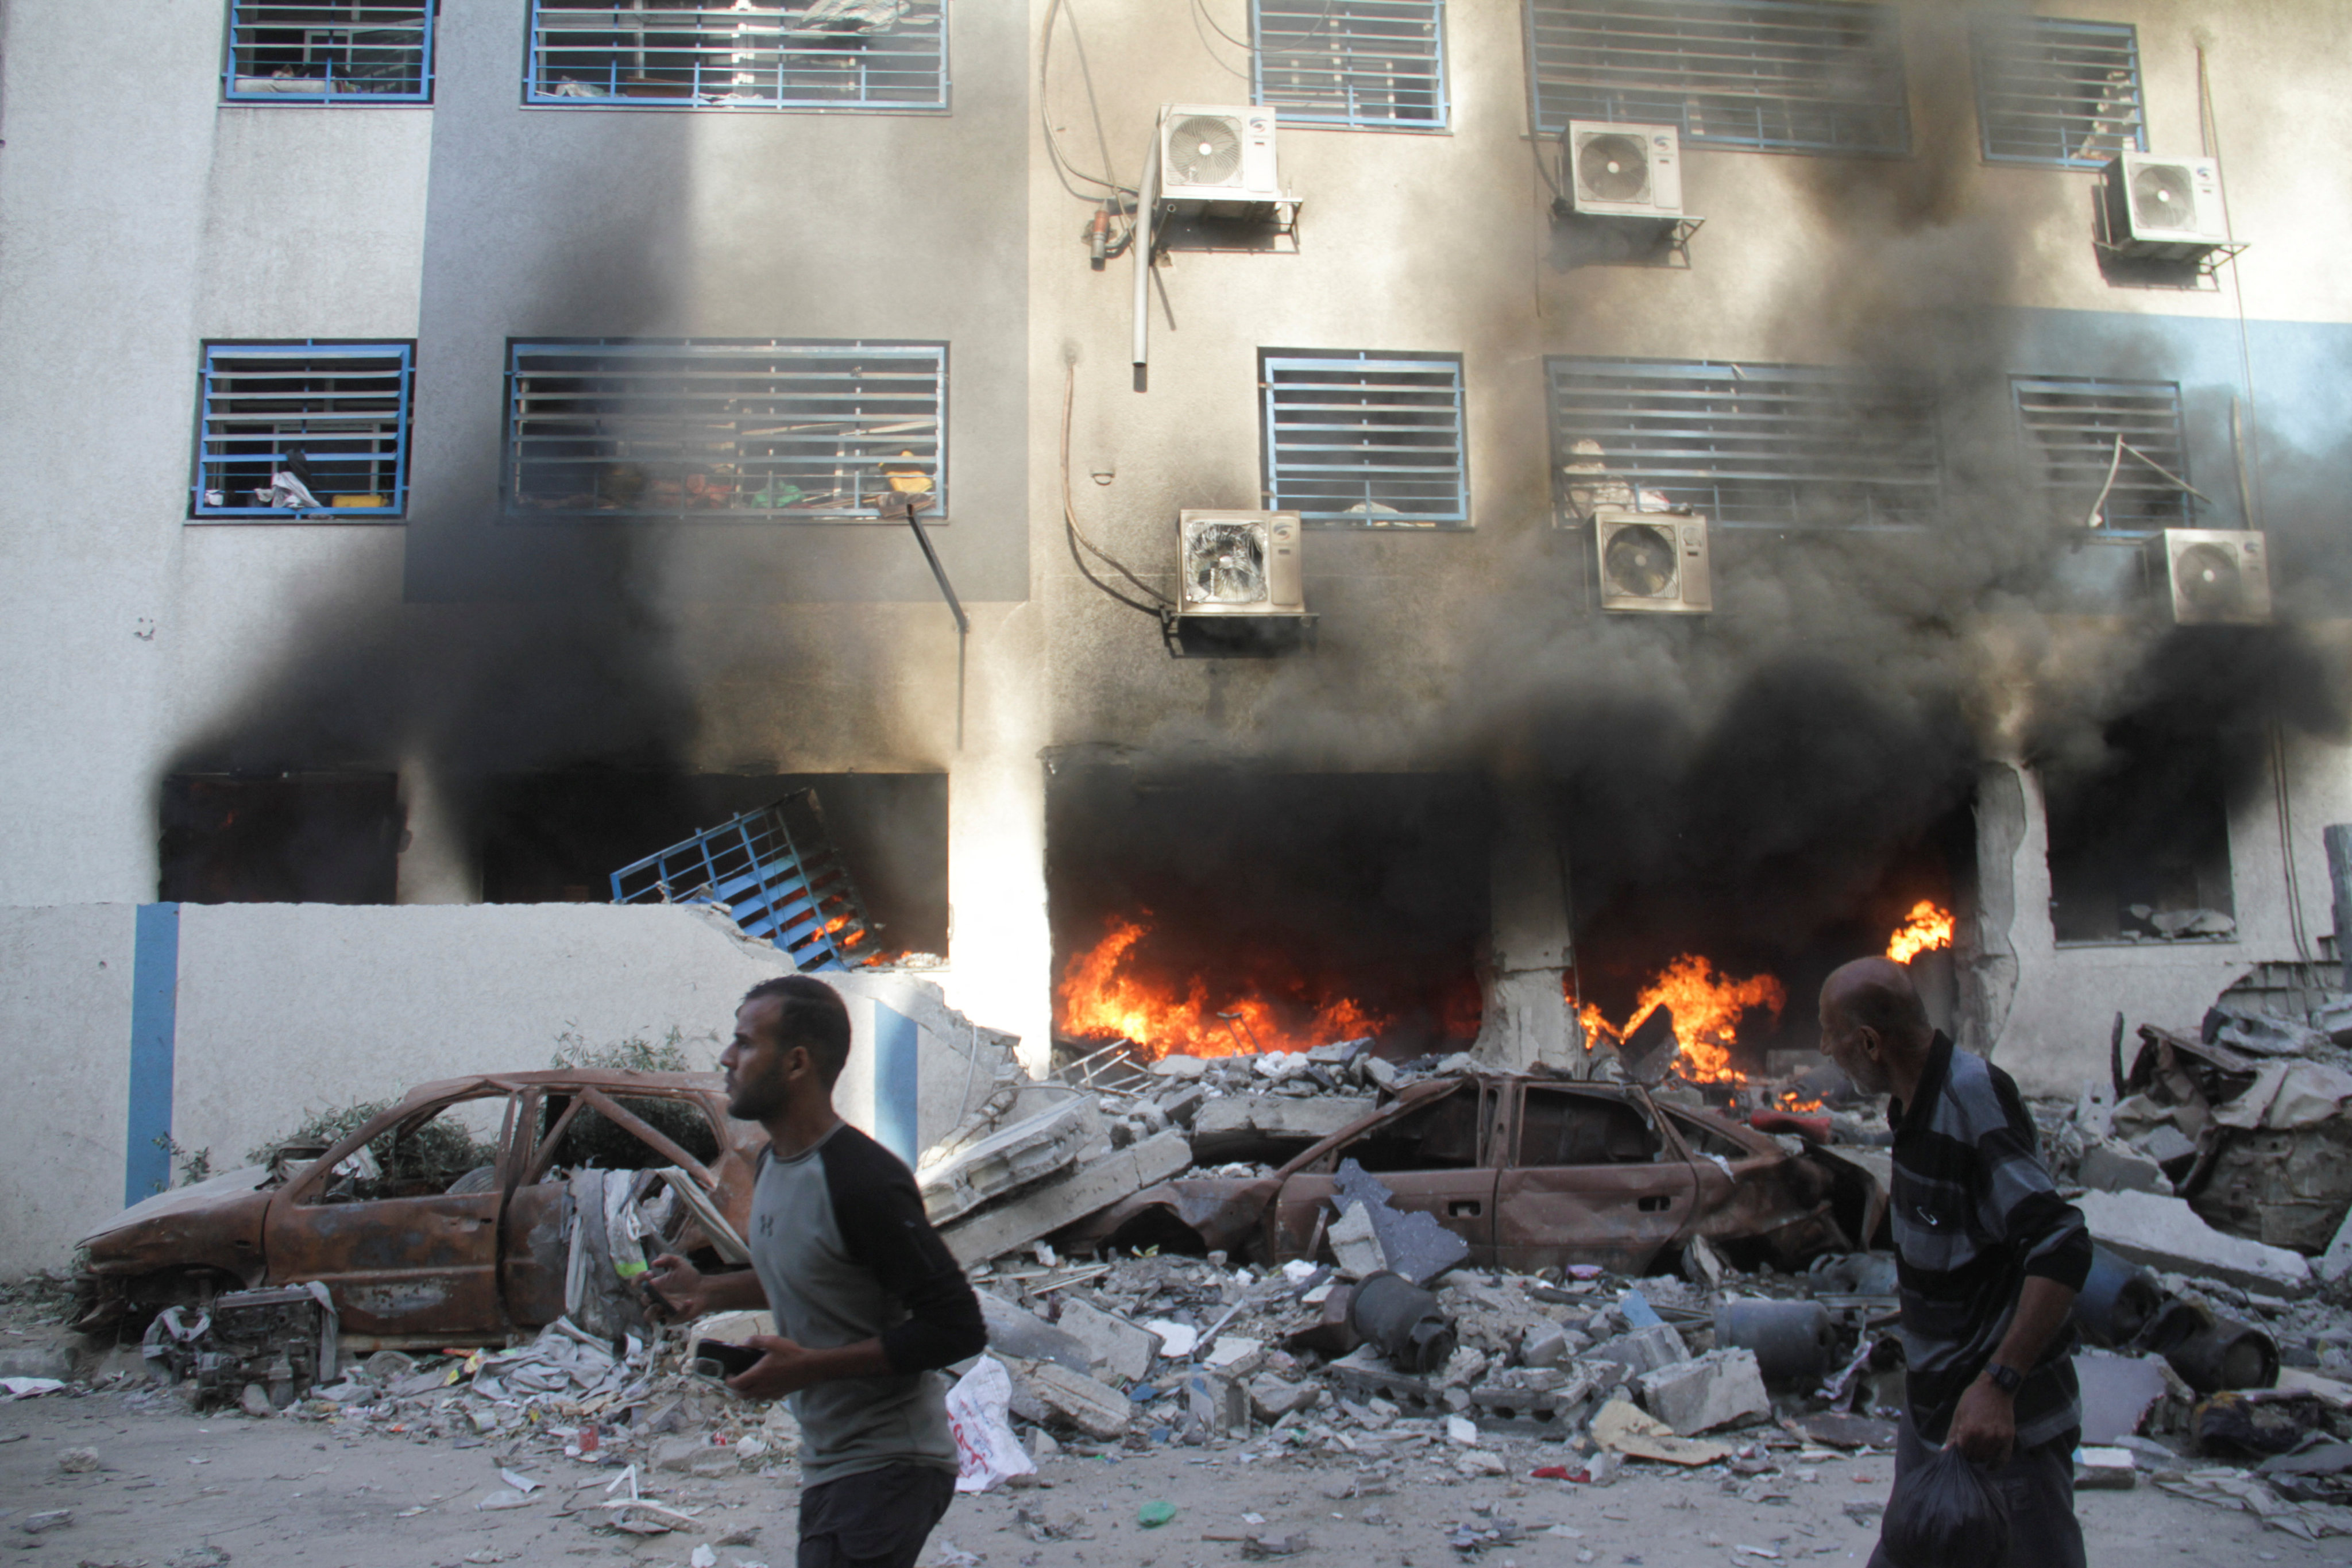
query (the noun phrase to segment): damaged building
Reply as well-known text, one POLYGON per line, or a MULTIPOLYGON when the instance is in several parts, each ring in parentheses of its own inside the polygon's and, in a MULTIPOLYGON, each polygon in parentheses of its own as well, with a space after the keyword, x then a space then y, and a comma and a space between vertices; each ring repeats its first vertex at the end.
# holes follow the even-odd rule
MULTIPOLYGON (((2346 219, 2318 156, 2345 121, 2333 7, 1809 0, 1206 0, 1196 11, 1124 0, 197 2, 140 18, 138 95, 92 92, 86 5, 13 0, 0 103, 0 466, 13 595, 1 892, 10 1255, 45 1262, 210 1149, 221 1165, 312 1109, 466 1074, 542 1068, 561 1039, 683 1038, 706 1065, 736 995, 786 961, 735 901, 662 868, 650 897, 615 877, 788 801, 815 800, 868 940, 797 960, 844 978, 873 1058, 848 1099, 910 1159, 998 1095, 1006 1050, 1035 1076, 1127 1040, 1130 1058, 1265 1056, 1370 1038, 1372 1058, 1584 1071, 1665 1006, 1688 1077, 1777 1077, 1813 1050, 1812 994, 1837 963, 1901 946, 1944 1026, 2038 1092, 2244 1072, 2174 1045, 2111 1067, 2117 1016, 2190 1043, 2224 991, 2302 1021, 2340 973, 2325 827, 2352 820, 2346 701, 2346 219)), ((1174 1166, 1143 1124, 1118 1144, 1146 1187, 1174 1166)))

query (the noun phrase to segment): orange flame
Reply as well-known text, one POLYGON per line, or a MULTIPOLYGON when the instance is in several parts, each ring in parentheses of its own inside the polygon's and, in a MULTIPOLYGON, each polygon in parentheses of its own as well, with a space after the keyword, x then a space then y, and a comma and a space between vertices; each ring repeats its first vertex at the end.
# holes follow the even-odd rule
POLYGON ((1661 1004, 1671 1010, 1674 1032, 1682 1052, 1681 1074, 1694 1082, 1740 1081, 1741 1076, 1732 1066, 1729 1053, 1740 1017, 1751 1009, 1765 1009, 1776 1024, 1787 999, 1784 986, 1769 973, 1738 980, 1717 973, 1706 957, 1685 953, 1672 960, 1640 994, 1623 1027, 1611 1026, 1598 1006, 1588 1003, 1580 1009, 1580 1020, 1589 1039, 1621 1043, 1661 1004))
POLYGON ((1148 929, 1138 921, 1114 916, 1102 941, 1066 963, 1057 994, 1055 1029, 1065 1036, 1106 1041, 1124 1038, 1154 1058, 1173 1053, 1205 1057, 1280 1051, 1292 1052, 1380 1032, 1390 1021, 1347 997, 1319 1004, 1303 1026, 1291 1027, 1265 999, 1246 996, 1221 1008, 1209 997, 1204 981, 1195 976, 1181 994, 1134 973, 1129 957, 1148 929))
POLYGON ((1955 924, 1953 914, 1923 899, 1913 907, 1904 921, 1891 936, 1885 955, 1895 962, 1908 963, 1920 952, 1948 948, 1953 943, 1955 924))

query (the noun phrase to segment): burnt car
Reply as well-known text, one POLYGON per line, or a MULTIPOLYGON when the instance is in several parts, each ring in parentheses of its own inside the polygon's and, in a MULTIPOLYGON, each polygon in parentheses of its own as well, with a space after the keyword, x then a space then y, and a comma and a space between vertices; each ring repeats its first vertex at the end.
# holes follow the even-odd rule
POLYGON ((1622 1273, 1647 1273, 1701 1237, 1736 1264, 1794 1267, 1821 1253, 1861 1250, 1882 1227, 1887 1200, 1869 1171, 1824 1149, 1791 1152, 1773 1139, 1706 1109, 1664 1101, 1638 1086, 1467 1073, 1410 1085, 1364 1118, 1316 1143, 1265 1177, 1182 1178, 1145 1189, 1063 1233, 1060 1241, 1074 1250, 1125 1246, 1223 1250, 1265 1263, 1312 1257, 1320 1249, 1342 1163, 1351 1160, 1390 1189, 1397 1210, 1424 1212, 1469 1244, 1471 1265, 1525 1272, 1572 1264, 1597 1264, 1622 1273))
POLYGON ((425 1083, 325 1148, 281 1148, 270 1163, 227 1173, 138 1203, 80 1243, 76 1270, 82 1332, 135 1331, 164 1306, 206 1305, 221 1293, 317 1281, 326 1287, 341 1321, 342 1345, 353 1350, 499 1342, 588 1307, 625 1316, 636 1307, 627 1281, 658 1250, 678 1251, 713 1268, 740 1262, 763 1130, 729 1118, 720 1075, 580 1069, 489 1075, 425 1083))

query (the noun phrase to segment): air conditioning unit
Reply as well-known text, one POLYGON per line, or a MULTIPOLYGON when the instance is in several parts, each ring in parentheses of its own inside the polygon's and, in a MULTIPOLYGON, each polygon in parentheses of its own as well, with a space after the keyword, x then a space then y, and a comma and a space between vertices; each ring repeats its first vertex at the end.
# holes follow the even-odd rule
POLYGON ((2105 196, 2108 248, 2126 258, 2193 262, 2229 242, 2217 161, 2210 158, 2179 159, 2126 152, 2111 160, 2105 169, 2105 196))
POLYGON ((1286 199, 1278 185, 1276 153, 1276 110, 1257 107, 1167 105, 1161 110, 1159 131, 1159 199, 1165 211, 1174 216, 1244 216, 1259 208, 1286 199))
POLYGON ((1654 613, 1705 613, 1713 610, 1707 521, 1694 514, 1639 511, 1604 505, 1593 510, 1602 609, 1654 613))
POLYGON ((2271 592, 2264 535, 2255 531, 2201 530, 2166 530, 2163 534, 2173 616, 2176 624, 2262 624, 2271 619, 2271 592))
POLYGON ((1673 126, 1629 124, 1571 121, 1562 135, 1560 184, 1569 212, 1582 216, 1679 219, 1684 216, 1678 129, 1673 126))
POLYGON ((1187 510, 1179 513, 1180 571, 1180 616, 1259 617, 1304 617, 1300 518, 1296 512, 1187 510))

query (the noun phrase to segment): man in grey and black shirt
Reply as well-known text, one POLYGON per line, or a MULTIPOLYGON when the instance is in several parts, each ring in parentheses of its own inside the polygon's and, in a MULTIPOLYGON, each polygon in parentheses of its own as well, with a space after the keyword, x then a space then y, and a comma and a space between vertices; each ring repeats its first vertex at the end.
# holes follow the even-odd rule
POLYGON ((2092 1265, 2092 1245, 2080 1212, 2061 1199, 2037 1154, 2035 1130, 2011 1079, 1932 1029, 1905 966, 1877 957, 1849 963, 1831 975, 1821 994, 1822 1048, 1862 1090, 1891 1096, 1894 1178, 1890 1220, 1896 1247, 1909 1408, 1897 1444, 1896 1481, 1926 1459, 1930 1443, 1955 1447, 1990 1469, 2011 1512, 2011 1546, 2005 1564, 1968 1564, 1968 1568, 2083 1568, 2084 1549, 2072 1503, 2073 1454, 2082 1425, 2073 1355, 2072 1304, 2092 1265))
POLYGON ((752 1398, 789 1397, 803 1432, 799 1568, 909 1568, 952 1498, 959 1460, 937 1369, 982 1352, 987 1336, 978 1300, 951 1255, 928 1222, 912 1173, 896 1156, 837 1117, 830 1096, 850 1050, 850 1020, 838 994, 822 982, 798 974, 755 985, 737 1010, 735 1036, 722 1056, 733 1116, 763 1123, 772 1142, 761 1159, 749 1237, 752 1270, 705 1277, 674 1255, 657 1260, 652 1284, 682 1314, 768 1306, 781 1332, 751 1340, 763 1358, 729 1385, 752 1398))

